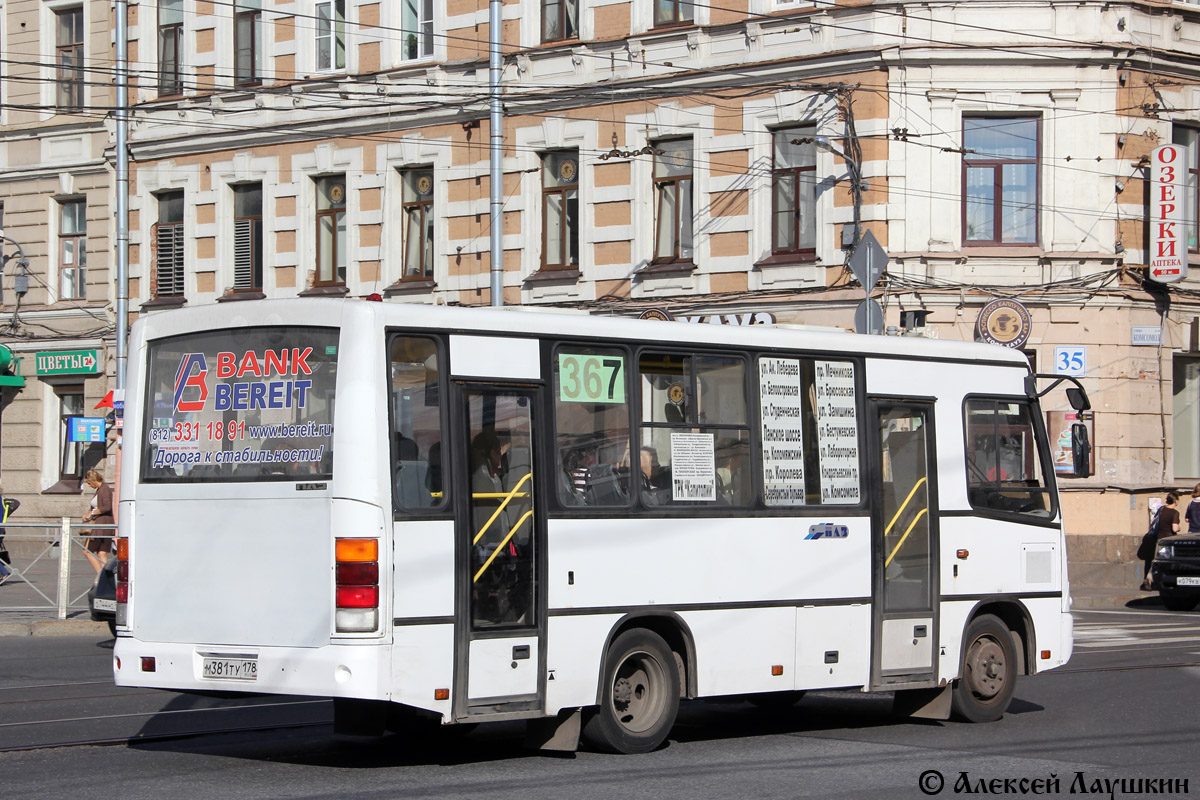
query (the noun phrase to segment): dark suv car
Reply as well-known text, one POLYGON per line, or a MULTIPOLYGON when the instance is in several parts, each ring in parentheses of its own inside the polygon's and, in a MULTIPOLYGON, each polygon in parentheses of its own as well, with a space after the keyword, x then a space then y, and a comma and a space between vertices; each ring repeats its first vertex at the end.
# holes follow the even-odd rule
POLYGON ((107 622, 110 631, 115 637, 116 629, 116 583, 115 574, 117 562, 116 556, 112 555, 94 582, 88 594, 90 612, 93 620, 107 622))
POLYGON ((1151 566, 1152 585, 1157 588, 1164 605, 1168 609, 1178 611, 1192 610, 1200 600, 1200 535, 1188 534, 1163 538, 1157 543, 1155 558, 1151 566))

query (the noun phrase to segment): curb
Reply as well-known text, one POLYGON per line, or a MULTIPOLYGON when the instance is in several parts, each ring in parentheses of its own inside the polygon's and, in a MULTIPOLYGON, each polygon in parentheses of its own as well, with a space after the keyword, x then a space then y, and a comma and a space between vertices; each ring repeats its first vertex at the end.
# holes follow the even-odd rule
POLYGON ((0 637, 58 637, 85 636, 98 634, 106 638, 112 638, 106 622, 89 620, 43 620, 24 622, 0 622, 0 637))

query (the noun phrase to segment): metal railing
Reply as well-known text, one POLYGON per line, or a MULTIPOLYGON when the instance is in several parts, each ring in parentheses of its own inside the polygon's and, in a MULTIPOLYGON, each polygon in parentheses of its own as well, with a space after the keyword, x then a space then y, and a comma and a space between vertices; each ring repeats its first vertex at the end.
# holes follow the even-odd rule
MULTIPOLYGON (((4 548, 8 551, 10 560, 4 564, 10 574, 0 577, 0 611, 38 611, 54 609, 58 620, 65 620, 69 610, 87 609, 86 596, 95 579, 95 572, 83 554, 86 549, 86 541, 94 531, 107 531, 112 536, 116 536, 117 525, 88 523, 64 517, 57 522, 5 522, 4 548), (73 579, 85 578, 82 591, 72 584, 73 579), (78 569, 80 562, 86 570, 78 569)), ((101 557, 106 560, 108 556, 105 552, 101 557)))

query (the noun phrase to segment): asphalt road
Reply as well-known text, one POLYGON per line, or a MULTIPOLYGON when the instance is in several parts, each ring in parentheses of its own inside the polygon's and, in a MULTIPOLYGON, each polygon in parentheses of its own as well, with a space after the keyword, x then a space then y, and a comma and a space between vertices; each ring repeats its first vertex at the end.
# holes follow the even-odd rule
POLYGON ((640 798, 924 798, 941 782, 940 797, 963 796, 964 780, 972 795, 1133 797, 1139 778, 1186 780, 1190 794, 1200 794, 1200 732, 1196 723, 1200 681, 1200 613, 1122 610, 1078 612, 1076 654, 1067 668, 1020 680, 1010 712, 1000 722, 982 725, 911 720, 892 716, 890 697, 844 692, 812 693, 790 710, 767 712, 743 702, 686 702, 667 746, 646 756, 545 755, 522 750, 522 727, 515 723, 484 726, 465 736, 449 735, 415 742, 395 736, 377 740, 335 737, 329 724, 329 703, 305 698, 201 698, 113 687, 108 676, 112 640, 15 638, 4 639, 0 664, 0 796, 36 798, 399 798, 640 798))

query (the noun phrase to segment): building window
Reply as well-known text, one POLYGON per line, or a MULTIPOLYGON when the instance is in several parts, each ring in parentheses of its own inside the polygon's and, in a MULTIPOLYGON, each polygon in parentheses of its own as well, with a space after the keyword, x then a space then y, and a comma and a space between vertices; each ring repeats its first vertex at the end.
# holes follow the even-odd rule
POLYGON ((59 203, 59 243, 58 250, 60 273, 59 298, 64 300, 73 299, 86 299, 86 202, 82 200, 72 200, 59 203))
POLYGON ((434 239, 434 188, 433 171, 429 169, 412 169, 404 171, 402 179, 403 187, 404 251, 403 279, 433 279, 434 239))
POLYGON ((262 208, 262 184, 233 185, 234 199, 234 290, 239 291, 252 291, 261 290, 263 283, 263 231, 262 208))
POLYGON ((346 281, 346 244, 345 175, 316 178, 317 198, 316 224, 317 228, 317 256, 316 285, 344 285, 346 281))
POLYGON ((1039 219, 1039 161, 1040 119, 1032 117, 968 117, 964 119, 963 208, 964 243, 968 245, 1036 245, 1039 219))
POLYGON ((577 268, 579 263, 578 252, 578 153, 574 151, 545 154, 543 158, 542 172, 543 246, 542 268, 548 270, 577 268))
POLYGON ((815 254, 815 150, 812 140, 814 128, 789 128, 773 131, 772 198, 772 254, 815 254))
POLYGON ((262 35, 261 0, 236 0, 234 14, 235 84, 239 86, 257 85, 261 83, 261 39, 262 35))
POLYGON ((578 0, 542 0, 542 42, 549 42, 577 38, 578 34, 578 0))
POLYGON ((688 24, 694 21, 694 4, 689 0, 655 0, 654 11, 654 26, 662 26, 688 24))
POLYGON ((656 205, 656 229, 654 262, 691 261, 693 256, 692 143, 690 139, 664 141, 657 143, 654 164, 654 193, 656 205))
POLYGON ((316 49, 316 69, 320 71, 341 70, 345 68, 345 0, 334 0, 330 2, 321 2, 317 4, 316 49))
POLYGON ((75 110, 83 107, 84 20, 82 8, 75 8, 56 12, 57 107, 61 110, 75 110))
POLYGON ((1176 355, 1173 360, 1173 446, 1172 451, 1173 473, 1175 480, 1192 479, 1200 480, 1200 358, 1176 355))
POLYGON ((183 42, 183 0, 160 0, 158 10, 158 58, 159 64, 158 91, 161 96, 181 95, 183 90, 181 74, 181 49, 183 42))
POLYGON ((402 0, 402 59, 410 60, 428 57, 433 54, 433 0, 402 0))
POLYGON ((84 389, 82 385, 72 385, 68 386, 55 386, 54 391, 59 401, 59 482, 71 481, 78 482, 82 476, 81 466, 84 444, 69 442, 70 418, 84 416, 84 389))
POLYGON ((184 292, 184 255, 185 249, 184 226, 184 191, 174 191, 158 195, 158 220, 154 231, 155 285, 153 293, 154 297, 182 296, 184 292))
POLYGON ((1195 128, 1173 126, 1173 143, 1185 147, 1187 152, 1186 162, 1187 166, 1185 191, 1185 226, 1189 253, 1200 253, 1200 241, 1197 234, 1200 229, 1200 132, 1195 128))

